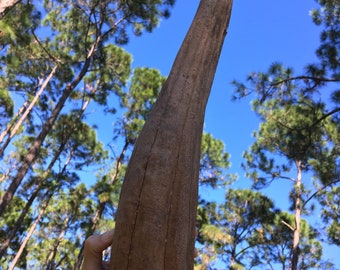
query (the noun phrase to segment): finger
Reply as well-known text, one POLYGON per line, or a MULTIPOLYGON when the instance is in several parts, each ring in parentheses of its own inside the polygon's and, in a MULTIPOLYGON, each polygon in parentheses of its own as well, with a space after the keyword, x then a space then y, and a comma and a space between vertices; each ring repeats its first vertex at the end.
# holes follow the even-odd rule
POLYGON ((95 251, 100 252, 104 250, 109 247, 112 243, 114 233, 114 229, 112 229, 100 235, 98 235, 99 238, 94 245, 93 248, 95 251))
POLYGON ((114 234, 114 230, 110 230, 110 231, 103 233, 105 234, 97 235, 93 235, 89 237, 85 240, 84 249, 84 259, 83 266, 82 270, 99 270, 103 269, 102 262, 102 252, 108 247, 112 244, 113 234, 114 234))

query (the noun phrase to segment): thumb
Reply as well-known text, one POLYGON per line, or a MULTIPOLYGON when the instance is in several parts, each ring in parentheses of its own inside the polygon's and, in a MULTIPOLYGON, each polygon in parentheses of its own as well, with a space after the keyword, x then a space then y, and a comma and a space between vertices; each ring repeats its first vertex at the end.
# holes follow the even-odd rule
POLYGON ((112 244, 113 234, 114 234, 114 230, 110 230, 100 235, 93 235, 89 237, 85 240, 84 247, 84 260, 82 270, 98 270, 103 269, 102 262, 102 252, 112 244))

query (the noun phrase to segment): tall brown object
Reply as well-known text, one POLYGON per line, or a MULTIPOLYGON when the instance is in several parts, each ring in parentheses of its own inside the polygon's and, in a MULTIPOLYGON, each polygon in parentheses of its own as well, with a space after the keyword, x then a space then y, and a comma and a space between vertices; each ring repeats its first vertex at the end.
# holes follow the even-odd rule
POLYGON ((198 181, 201 138, 206 105, 208 98, 231 14, 232 0, 201 0, 195 17, 176 58, 169 76, 136 143, 133 153, 128 166, 122 190, 118 209, 115 232, 112 246, 111 263, 111 270, 136 269, 150 270, 171 269, 181 270, 193 268, 194 259, 195 225, 198 194, 198 181))

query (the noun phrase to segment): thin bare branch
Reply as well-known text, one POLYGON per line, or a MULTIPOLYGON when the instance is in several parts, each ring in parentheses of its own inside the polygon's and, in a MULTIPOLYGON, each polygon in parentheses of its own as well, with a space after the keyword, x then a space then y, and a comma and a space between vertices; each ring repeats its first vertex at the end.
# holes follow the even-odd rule
POLYGON ((301 75, 303 76, 290 77, 290 78, 283 79, 280 81, 273 83, 271 83, 271 86, 276 86, 281 84, 284 83, 290 82, 296 80, 311 80, 318 83, 325 82, 338 82, 340 81, 339 79, 331 78, 316 77, 310 76, 305 76, 301 75))
POLYGON ((296 230, 289 224, 283 220, 280 221, 285 225, 292 231, 296 230))
POLYGON ((304 206, 313 198, 322 191, 329 187, 330 186, 339 182, 340 182, 340 178, 338 179, 336 179, 336 180, 329 183, 321 188, 320 188, 315 192, 306 200, 302 206, 302 207, 306 207, 304 206))

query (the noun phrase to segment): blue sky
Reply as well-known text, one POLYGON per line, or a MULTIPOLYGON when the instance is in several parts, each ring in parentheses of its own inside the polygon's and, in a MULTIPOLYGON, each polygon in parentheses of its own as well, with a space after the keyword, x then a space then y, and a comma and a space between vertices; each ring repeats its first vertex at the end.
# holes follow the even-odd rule
MULTIPOLYGON (((233 79, 244 80, 251 71, 265 71, 273 61, 278 61, 293 67, 297 71, 301 70, 305 64, 315 60, 315 50, 319 43, 319 29, 313 24, 309 15, 309 10, 317 5, 312 1, 276 0, 269 0, 251 1, 241 0, 234 2, 231 21, 220 59, 206 113, 205 124, 205 131, 213 133, 215 137, 225 141, 227 149, 232 155, 232 161, 235 167, 243 151, 250 145, 252 131, 258 128, 258 121, 249 104, 249 100, 231 102, 231 96, 233 89, 230 83, 233 79)), ((164 76, 168 75, 175 57, 194 16, 199 2, 198 0, 177 0, 170 18, 161 22, 160 27, 150 34, 145 34, 141 37, 132 39, 126 48, 133 56, 133 66, 145 66, 159 69, 164 76)))
MULTIPOLYGON (((232 15, 228 32, 222 52, 207 108, 204 129, 218 139, 224 141, 227 150, 231 155, 232 166, 228 172, 239 174, 239 180, 236 184, 237 187, 246 187, 250 184, 244 177, 244 173, 241 168, 242 154, 252 143, 252 132, 258 128, 258 120, 250 106, 250 100, 243 100, 232 103, 231 98, 233 89, 230 82, 235 79, 244 81, 248 73, 255 71, 265 71, 274 62, 280 62, 286 65, 293 67, 296 73, 300 72, 306 64, 316 61, 315 51, 319 44, 320 27, 314 26, 308 12, 319 5, 314 1, 290 0, 260 0, 256 1, 240 0, 234 1, 232 15)), ((140 67, 144 66, 159 69, 163 75, 167 76, 180 46, 196 12, 199 2, 198 0, 177 0, 175 6, 171 11, 171 17, 161 22, 160 26, 151 33, 137 38, 132 38, 125 49, 133 55, 133 67, 140 67)), ((291 187, 291 183, 276 182, 266 192, 284 211, 288 204, 288 193, 291 187)), ((340 249, 333 247, 327 247, 325 251, 326 257, 336 259, 340 249)), ((219 195, 223 198, 224 191, 220 191, 219 195)), ((336 260, 340 268, 340 258, 336 260)))

